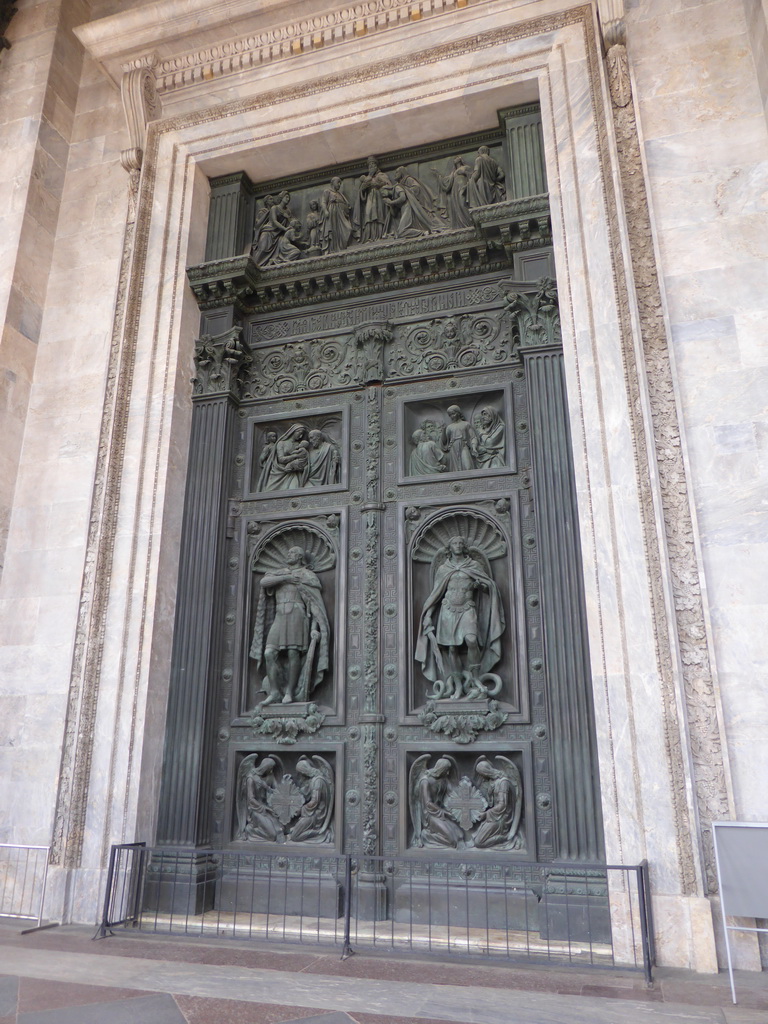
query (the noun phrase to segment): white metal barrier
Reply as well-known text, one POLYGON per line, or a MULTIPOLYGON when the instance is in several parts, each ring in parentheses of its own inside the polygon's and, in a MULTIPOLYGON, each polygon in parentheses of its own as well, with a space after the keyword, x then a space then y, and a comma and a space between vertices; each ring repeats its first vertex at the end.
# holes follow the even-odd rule
POLYGON ((49 852, 49 846, 35 846, 12 844, 0 844, 0 917, 30 920, 37 920, 37 927, 41 926, 46 889, 49 852))

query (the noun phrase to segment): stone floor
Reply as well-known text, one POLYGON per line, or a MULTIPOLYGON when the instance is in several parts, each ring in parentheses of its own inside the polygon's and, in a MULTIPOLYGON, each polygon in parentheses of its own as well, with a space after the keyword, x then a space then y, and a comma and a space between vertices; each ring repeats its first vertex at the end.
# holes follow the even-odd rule
POLYGON ((0 1024, 335 1024, 655 1024, 768 1024, 768 976, 741 973, 737 982, 739 1006, 732 1006, 727 975, 701 976, 682 971, 658 970, 653 987, 648 989, 639 974, 598 970, 453 964, 358 955, 343 962, 335 952, 267 947, 229 941, 174 940, 120 935, 91 942, 92 932, 80 927, 66 927, 21 935, 17 927, 0 926, 0 1024))

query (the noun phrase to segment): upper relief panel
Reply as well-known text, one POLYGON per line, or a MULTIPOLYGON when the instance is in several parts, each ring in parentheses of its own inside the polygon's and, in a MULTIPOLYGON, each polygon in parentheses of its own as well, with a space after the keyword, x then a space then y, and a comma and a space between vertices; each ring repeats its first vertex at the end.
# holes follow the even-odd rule
POLYGON ((474 274, 509 270, 511 265, 528 281, 544 275, 541 269, 526 274, 521 254, 551 247, 551 229, 544 171, 539 108, 535 104, 499 112, 500 128, 388 155, 369 155, 345 164, 255 184, 243 172, 212 179, 205 263, 188 269, 189 281, 203 311, 234 305, 240 314, 260 313, 474 274))
POLYGON ((333 175, 323 185, 268 193, 257 199, 250 255, 257 267, 275 267, 308 257, 331 255, 389 239, 400 240, 473 227, 472 210, 502 202, 507 198, 501 141, 492 144, 480 144, 474 153, 432 157, 431 161, 412 160, 387 171, 385 162, 374 156, 368 157, 364 172, 356 176, 333 175))

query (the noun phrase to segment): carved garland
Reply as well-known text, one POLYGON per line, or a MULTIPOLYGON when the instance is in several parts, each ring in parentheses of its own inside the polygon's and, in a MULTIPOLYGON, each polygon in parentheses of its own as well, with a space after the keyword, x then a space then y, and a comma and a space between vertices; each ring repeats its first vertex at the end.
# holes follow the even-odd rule
MULTIPOLYGON (((620 170, 640 322, 664 522, 681 657, 688 730, 694 765, 694 783, 703 846, 706 889, 712 894, 718 891, 710 822, 731 816, 727 773, 718 713, 716 687, 711 663, 679 423, 667 343, 645 182, 625 47, 618 41, 608 50, 607 61, 620 170)), ((667 740, 673 772, 679 849, 691 849, 680 736, 663 592, 663 568, 655 535, 651 481, 641 478, 647 556, 652 572, 659 659, 665 690, 667 740)), ((634 436, 640 453, 650 461, 652 455, 646 450, 637 368, 629 340, 625 345, 628 392, 634 420, 634 436)), ((687 892, 695 892, 695 874, 690 851, 682 866, 687 892)), ((630 339, 628 300, 622 286, 620 307, 624 323, 623 338, 630 339)), ((606 143, 602 137, 603 162, 607 162, 606 143)))

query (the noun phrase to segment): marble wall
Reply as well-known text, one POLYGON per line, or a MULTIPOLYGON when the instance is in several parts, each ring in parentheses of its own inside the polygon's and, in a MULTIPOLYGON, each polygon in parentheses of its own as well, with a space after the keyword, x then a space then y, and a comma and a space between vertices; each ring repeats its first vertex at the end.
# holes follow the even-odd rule
MULTIPOLYGON (((523 24, 570 8, 563 0, 424 2, 417 17, 351 26, 312 52, 291 48, 234 74, 215 74, 161 94, 166 121, 148 141, 142 189, 129 203, 129 179, 118 158, 129 142, 118 91, 121 61, 149 49, 153 31, 161 57, 232 33, 219 6, 189 2, 190 36, 174 46, 174 27, 125 4, 86 6, 23 2, 9 32, 15 47, 0 58, 0 95, 13 99, 0 121, 0 140, 14 155, 0 167, 3 219, 0 231, 0 308, 6 309, 0 370, 6 376, 0 502, 12 507, 0 597, 0 841, 56 842, 50 915, 93 920, 109 842, 151 837, 156 804, 189 415, 190 349, 198 318, 182 269, 202 256, 207 174, 245 168, 257 179, 408 145, 493 125, 497 108, 541 95, 563 311, 608 847, 614 860, 651 862, 663 960, 711 970, 715 949, 692 791, 702 770, 686 750, 686 705, 672 605, 686 589, 663 580, 672 667, 667 689, 657 662, 658 617, 645 550, 651 534, 666 565, 662 506, 649 526, 642 511, 643 479, 656 480, 654 465, 641 465, 636 433, 651 430, 652 414, 642 375, 643 345, 629 282, 629 320, 623 323, 615 278, 626 264, 632 234, 619 211, 612 224, 611 193, 619 174, 606 80, 593 60, 594 18, 523 24), (683 878, 679 843, 687 828, 693 882, 683 878), (629 358, 640 365, 639 396, 626 390, 629 358), (73 40, 71 26, 90 23, 87 53, 73 40), (366 76, 365 69, 396 57, 400 65, 366 76), (67 859, 79 865, 64 897, 67 859), (438 55, 420 66, 415 54, 430 48, 438 55), (664 739, 677 731, 679 758, 664 739)), ((647 176, 687 475, 704 600, 701 648, 714 667, 714 703, 727 744, 724 771, 735 816, 768 819, 764 781, 768 773, 765 603, 766 348, 768 163, 764 5, 756 0, 626 0, 627 44, 647 176)), ((759 967, 754 943, 740 951, 743 966, 759 967)), ((263 18, 277 25, 280 13, 267 4, 263 18)))
POLYGON ((768 465, 768 351, 765 326, 768 315, 768 135, 765 118, 766 78, 764 9, 760 3, 717 0, 711 2, 629 3, 628 46, 635 81, 677 383, 698 527, 698 541, 708 595, 710 620, 732 771, 736 817, 748 820, 768 820, 768 754, 764 740, 768 725, 768 635, 762 627, 768 613, 768 593, 762 568, 768 558, 768 509, 765 502, 768 465))

